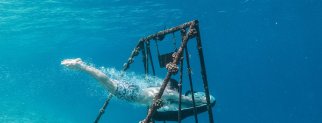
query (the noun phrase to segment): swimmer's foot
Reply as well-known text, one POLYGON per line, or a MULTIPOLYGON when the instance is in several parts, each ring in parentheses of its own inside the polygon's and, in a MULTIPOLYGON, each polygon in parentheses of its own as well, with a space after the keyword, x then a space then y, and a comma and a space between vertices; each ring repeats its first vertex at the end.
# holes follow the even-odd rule
POLYGON ((74 69, 78 69, 84 64, 82 60, 79 58, 75 58, 77 59, 66 59, 61 62, 61 65, 63 65, 69 68, 74 69))

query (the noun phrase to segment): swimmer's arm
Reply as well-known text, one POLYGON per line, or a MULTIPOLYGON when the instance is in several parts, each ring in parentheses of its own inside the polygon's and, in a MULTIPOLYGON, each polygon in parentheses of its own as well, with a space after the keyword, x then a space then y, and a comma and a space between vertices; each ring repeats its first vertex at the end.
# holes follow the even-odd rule
POLYGON ((101 71, 93 67, 88 65, 85 63, 79 58, 75 59, 67 59, 62 61, 61 64, 69 68, 70 68, 78 70, 83 71, 91 75, 92 76, 104 85, 104 87, 106 87, 109 92, 114 93, 116 89, 116 83, 110 79, 109 79, 107 75, 106 75, 101 71))
POLYGON ((82 64, 81 66, 81 70, 88 73, 103 84, 110 92, 114 93, 116 89, 116 84, 107 77, 107 75, 106 75, 101 71, 93 67, 89 66, 85 64, 82 64))

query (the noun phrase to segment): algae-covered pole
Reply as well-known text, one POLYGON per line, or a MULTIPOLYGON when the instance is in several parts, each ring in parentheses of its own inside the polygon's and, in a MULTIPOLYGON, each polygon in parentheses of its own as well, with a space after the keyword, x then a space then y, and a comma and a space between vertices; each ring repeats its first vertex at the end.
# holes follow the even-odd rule
MULTIPOLYGON (((210 103, 210 97, 209 93, 208 82, 206 73, 206 69, 204 59, 202 48, 201 41, 199 26, 198 26, 196 26, 197 33, 196 35, 197 45, 200 61, 201 67, 201 71, 204 87, 206 96, 207 106, 209 117, 209 123, 214 123, 213 115, 212 110, 210 103)), ((196 21, 196 24, 198 25, 198 21, 196 21)))
MULTIPOLYGON (((192 73, 190 65, 189 54, 188 49, 186 46, 185 51, 186 58, 188 73, 190 87, 190 91, 193 92, 194 92, 192 80, 192 76, 191 73, 192 73)), ((191 96, 192 96, 193 108, 194 115, 195 121, 195 123, 198 123, 198 118, 196 109, 195 100, 194 93, 192 93, 191 96)))
POLYGON ((148 66, 146 54, 144 43, 142 43, 144 44, 140 46, 143 46, 141 48, 142 58, 144 69, 146 76, 148 73, 148 66))
POLYGON ((178 123, 181 123, 181 119, 182 111, 181 113, 182 107, 182 80, 183 66, 183 58, 180 58, 180 69, 179 82, 178 86, 179 94, 179 103, 178 110, 179 108, 178 113, 178 123))
POLYGON ((153 61, 150 48, 150 42, 146 42, 146 48, 148 56, 149 56, 150 62, 152 69, 153 76, 155 76, 155 70, 153 61))
POLYGON ((142 47, 144 47, 144 43, 143 40, 140 40, 136 47, 134 48, 127 62, 125 63, 124 63, 123 67, 123 71, 125 71, 130 67, 130 63, 131 65, 134 61, 134 57, 138 55, 140 50, 142 50, 142 47))
POLYGON ((157 108, 159 108, 162 106, 162 102, 161 97, 162 96, 165 89, 169 81, 170 77, 178 71, 177 63, 182 54, 184 48, 186 47, 188 40, 189 39, 195 36, 196 32, 195 28, 195 24, 193 20, 190 26, 189 32, 185 37, 184 35, 183 40, 180 47, 177 52, 173 54, 174 60, 166 65, 166 67, 168 70, 167 74, 164 80, 158 93, 154 98, 153 100, 153 104, 149 109, 147 117, 141 122, 145 123, 149 123, 150 120, 157 108))
MULTIPOLYGON (((128 60, 123 66, 123 71, 126 71, 134 61, 134 57, 136 57, 142 49, 143 58, 144 62, 145 72, 147 73, 149 58, 152 66, 153 75, 155 75, 154 64, 153 66, 152 57, 150 51, 150 45, 149 47, 150 40, 160 41, 164 39, 165 35, 179 31, 185 31, 189 26, 189 32, 182 35, 182 41, 181 45, 177 51, 173 55, 173 61, 167 64, 166 67, 168 71, 159 91, 157 95, 154 97, 152 106, 149 108, 148 113, 145 119, 140 122, 145 123, 149 123, 150 119, 152 118, 153 114, 156 110, 162 106, 162 102, 161 98, 166 87, 172 75, 176 74, 178 70, 177 64, 179 60, 182 61, 183 50, 186 50, 186 55, 188 55, 187 44, 188 40, 192 38, 196 37, 197 42, 197 46, 200 60, 201 67, 201 71, 205 92, 206 95, 207 107, 209 115, 209 119, 210 123, 214 123, 212 110, 210 103, 210 97, 206 72, 203 53, 202 49, 201 42, 200 34, 197 20, 191 21, 178 26, 170 28, 148 36, 139 40, 138 44, 136 46, 133 50, 128 60), (143 45, 146 44, 146 47, 143 45)), ((109 96, 100 112, 100 113, 95 122, 98 122, 112 96, 113 95, 109 95, 109 96)), ((192 85, 191 74, 189 60, 188 56, 186 56, 187 59, 189 79, 190 81, 191 90, 193 90, 192 85)), ((194 105, 194 112, 196 123, 198 122, 195 104, 194 105)), ((182 119, 179 111, 178 121, 182 119)), ((195 103, 193 96, 193 103, 195 103)), ((182 65, 181 68, 182 70, 182 65)))
POLYGON ((103 114, 104 114, 106 108, 110 100, 110 99, 114 96, 110 93, 107 98, 107 99, 104 104, 100 110, 98 115, 95 120, 94 123, 98 123, 98 122, 103 114))
POLYGON ((174 27, 161 31, 158 32, 158 33, 150 35, 140 40, 147 41, 149 41, 153 39, 157 39, 158 41, 161 37, 161 41, 162 40, 164 36, 168 34, 173 33, 182 29, 188 28, 188 27, 194 23, 195 23, 196 20, 192 20, 194 21, 187 22, 181 25, 174 27))
MULTIPOLYGON (((183 57, 180 59, 180 68, 179 83, 178 85, 179 89, 179 103, 178 110, 179 108, 178 113, 178 123, 181 123, 181 119, 182 111, 181 113, 182 108, 181 110, 182 104, 181 105, 182 101, 182 80, 183 64, 183 57)), ((185 29, 181 29, 181 32, 182 42, 183 40, 186 35, 186 31, 185 29)), ((186 49, 186 47, 183 48, 186 49)), ((183 53, 181 54, 183 55, 183 53)))
POLYGON ((134 60, 134 57, 138 55, 139 51, 141 50, 141 46, 145 44, 142 43, 147 42, 148 42, 153 39, 157 40, 161 40, 165 37, 164 36, 170 33, 173 33, 179 30, 189 27, 191 24, 196 22, 196 20, 192 20, 194 21, 187 22, 181 25, 174 27, 172 27, 172 28, 161 31, 155 34, 153 34, 139 40, 139 42, 135 48, 132 52, 128 60, 123 66, 123 71, 126 71, 130 66, 130 64, 132 64, 134 60))

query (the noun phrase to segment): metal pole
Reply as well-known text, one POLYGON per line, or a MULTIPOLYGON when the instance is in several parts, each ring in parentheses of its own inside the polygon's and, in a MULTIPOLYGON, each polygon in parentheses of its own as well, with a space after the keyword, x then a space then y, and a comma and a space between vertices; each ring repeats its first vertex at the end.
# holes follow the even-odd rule
POLYGON ((113 96, 111 93, 108 95, 108 97, 104 104, 100 110, 98 115, 94 122, 94 123, 98 123, 98 122, 103 114, 104 114, 106 108, 110 100, 113 96))
POLYGON ((213 114, 212 109, 210 103, 210 96, 209 92, 208 83, 206 72, 206 69, 204 59, 202 48, 201 41, 200 32, 198 24, 198 21, 196 21, 196 27, 197 33, 196 37, 197 43, 197 47, 199 55, 201 67, 201 72, 204 85, 205 92, 206 96, 207 106, 209 118, 209 122, 212 123, 214 123, 213 114))
POLYGON ((182 80, 183 66, 183 60, 184 59, 180 58, 180 75, 179 79, 180 77, 178 86, 179 88, 179 105, 178 109, 179 107, 178 114, 178 123, 181 123, 181 110, 182 104, 181 106, 182 98, 182 80))
POLYGON ((194 92, 192 80, 191 69, 190 64, 189 55, 187 47, 185 49, 186 59, 188 71, 189 82, 190 84, 190 89, 192 97, 193 105, 193 110, 195 119, 195 123, 198 123, 198 118, 196 108, 194 94, 194 92))
POLYGON ((145 74, 147 75, 148 71, 148 58, 147 57, 145 48, 146 48, 144 43, 142 43, 141 48, 142 58, 144 69, 145 74))
MULTIPOLYGON (((178 71, 176 70, 170 69, 167 67, 168 71, 166 76, 157 95, 155 97, 153 101, 153 105, 150 108, 147 116, 146 117, 142 122, 145 123, 149 123, 150 120, 153 114, 156 110, 157 109, 157 105, 155 105, 159 102, 168 83, 170 78, 175 72, 172 71, 178 71)), ((174 58, 173 62, 167 64, 167 66, 173 66, 175 66, 170 68, 177 68, 176 65, 178 61, 182 54, 184 48, 187 44, 188 40, 189 39, 195 35, 195 32, 193 32, 197 30, 192 29, 195 27, 195 23, 192 23, 190 26, 190 28, 189 33, 185 36, 183 38, 183 42, 182 42, 180 47, 176 53, 172 55, 174 56, 174 58)))
POLYGON ((155 76, 155 70, 152 57, 150 49, 150 42, 146 42, 146 47, 147 53, 150 59, 150 62, 152 69, 153 76, 155 76))

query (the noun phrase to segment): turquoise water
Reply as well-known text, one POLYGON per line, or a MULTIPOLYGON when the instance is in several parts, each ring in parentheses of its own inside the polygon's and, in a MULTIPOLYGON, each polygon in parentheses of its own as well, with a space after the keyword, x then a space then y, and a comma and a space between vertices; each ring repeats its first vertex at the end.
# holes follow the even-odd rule
MULTIPOLYGON (((215 122, 222 123, 244 122, 251 123, 304 123, 317 123, 322 122, 321 76, 322 72, 322 48, 321 37, 322 3, 317 0, 297 1, 261 0, 263 1, 250 0, 182 1, 177 0, 169 1, 157 0, 153 1, 125 0, 98 0, 94 1, 84 0, 71 0, 67 1, 59 0, 36 1, 14 0, 0 0, 0 122, 7 123, 84 123, 93 122, 107 95, 105 91, 98 82, 84 73, 68 70, 60 65, 61 60, 68 58, 79 58, 98 67, 115 68, 119 71, 140 38, 164 29, 195 19, 200 20, 200 28, 210 89, 210 93, 216 97, 217 103, 213 109, 215 122)), ((118 123, 138 122, 146 116, 146 107, 135 105, 113 98, 102 118, 101 122, 118 123)), ((189 44, 190 57, 192 62, 195 90, 202 91, 202 87, 195 41, 189 44)), ((143 75, 141 59, 137 58, 130 70, 138 75, 143 75)), ((169 36, 170 43, 163 42, 159 44, 162 54, 173 50, 166 47, 173 44, 169 36)), ((208 123, 207 113, 203 113, 198 116, 201 123, 208 123)), ((157 70, 157 76, 163 79, 165 70, 157 70)), ((189 123, 194 122, 194 118, 188 118, 182 122, 189 123)), ((184 84, 184 89, 187 90, 188 84, 184 84)), ((151 51, 155 53, 154 46, 151 51)), ((180 40, 177 35, 177 43, 180 40)))

